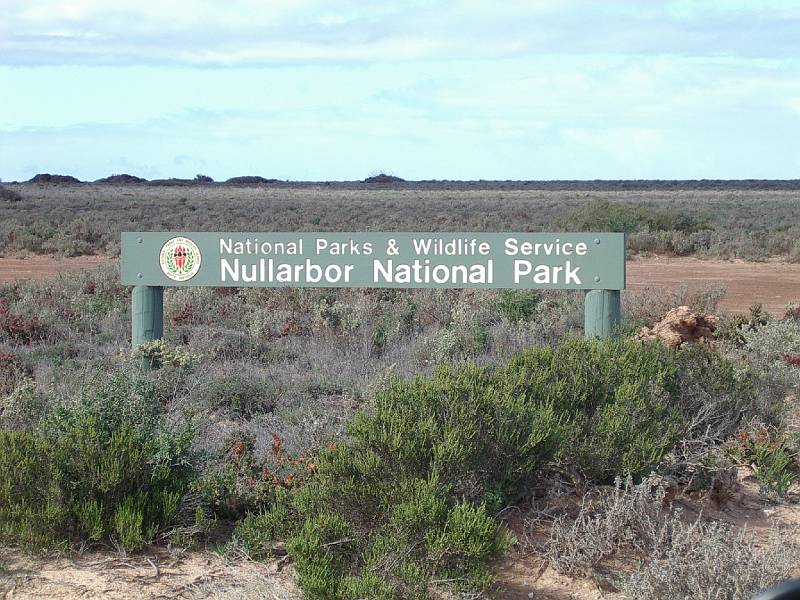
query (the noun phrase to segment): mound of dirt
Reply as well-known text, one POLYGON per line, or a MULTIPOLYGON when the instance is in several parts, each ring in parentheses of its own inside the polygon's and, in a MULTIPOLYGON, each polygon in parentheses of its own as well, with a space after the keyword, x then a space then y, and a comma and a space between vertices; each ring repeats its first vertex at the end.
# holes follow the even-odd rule
POLYGON ((270 184, 278 182, 278 179, 270 179, 259 176, 238 176, 236 177, 232 177, 225 181, 226 184, 243 185, 247 185, 270 184))
POLYGON ((80 183, 82 182, 73 176, 44 173, 42 174, 37 174, 27 182, 29 183, 56 184, 71 184, 80 183))
POLYGON ((146 179, 128 174, 116 174, 96 180, 94 183, 103 184, 127 185, 129 184, 144 183, 148 181, 146 179))
POLYGON ((405 180, 399 177, 382 173, 374 176, 368 177, 363 181, 366 183, 375 183, 386 184, 393 183, 404 182, 405 180))
POLYGON ((716 328, 718 321, 717 317, 710 315, 705 315, 691 311, 688 306, 680 306, 667 312, 665 316, 651 328, 645 327, 640 330, 638 338, 645 341, 658 340, 666 346, 675 348, 685 343, 692 343, 701 340, 713 341, 714 337, 713 333, 716 328))

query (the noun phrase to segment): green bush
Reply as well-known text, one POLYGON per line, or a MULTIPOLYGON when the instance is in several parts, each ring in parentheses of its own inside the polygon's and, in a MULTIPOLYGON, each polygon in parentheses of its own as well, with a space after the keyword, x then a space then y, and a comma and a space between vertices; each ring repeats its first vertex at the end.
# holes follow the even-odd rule
POLYGON ((190 435, 188 430, 176 432, 165 429, 161 424, 157 397, 151 385, 118 374, 73 404, 59 407, 37 430, 26 432, 0 431, 0 540, 32 548, 79 541, 111 541, 125 550, 138 550, 171 521, 186 490, 192 471, 189 460, 190 435))
POLYGON ((69 520, 69 510, 65 505, 62 491, 57 483, 52 480, 53 472, 51 457, 53 451, 51 443, 38 433, 9 431, 1 431, 0 436, 0 540, 28 547, 40 547, 52 544, 54 540, 64 537, 69 520))
POLYGON ((528 290, 520 290, 506 289, 501 291, 499 297, 495 303, 495 310, 502 317, 511 322, 522 322, 531 320, 535 315, 542 300, 542 296, 541 292, 528 290))
POLYGON ((56 229, 47 223, 37 220, 23 227, 13 234, 13 249, 19 249, 26 250, 37 253, 44 252, 44 247, 56 234, 56 229))
POLYGON ((741 431, 729 445, 728 452, 740 462, 752 465, 763 488, 767 493, 779 496, 785 495, 797 478, 797 466, 794 455, 788 446, 785 438, 770 428, 760 425, 741 431))
POLYGON ((255 556, 267 556, 280 538, 296 562, 299 583, 309 598, 427 598, 431 582, 443 581, 472 590, 487 590, 492 582, 489 566, 509 544, 508 535, 491 515, 529 492, 541 467, 552 458, 577 467, 595 481, 605 482, 624 472, 640 478, 654 468, 688 430, 692 407, 681 402, 684 361, 698 361, 684 352, 630 341, 587 341, 573 338, 553 348, 537 348, 517 355, 506 367, 490 369, 470 365, 438 367, 432 376, 409 380, 391 379, 375 393, 372 409, 358 413, 349 424, 349 438, 322 449, 317 457, 315 474, 302 486, 275 494, 270 504, 241 521, 234 536, 239 546, 255 556))
POLYGON ((604 231, 629 233, 642 232, 680 232, 684 234, 689 234, 708 228, 705 224, 691 217, 671 211, 661 211, 638 205, 613 202, 606 199, 596 199, 575 209, 560 220, 560 225, 571 231, 604 231))
POLYGON ((142 343, 133 350, 131 354, 133 358, 138 360, 152 368, 158 368, 166 366, 184 370, 191 370, 199 361, 200 357, 191 353, 181 346, 170 345, 165 339, 158 339, 151 341, 142 343))
POLYGON ((551 406, 562 422, 559 460, 579 470, 592 480, 610 484, 617 475, 630 474, 637 477, 647 474, 677 442, 685 430, 684 421, 677 404, 679 371, 677 353, 656 345, 643 345, 635 342, 586 341, 572 338, 553 348, 537 348, 519 354, 497 376, 513 382, 519 393, 533 402, 551 406))
POLYGON ((454 360, 473 359, 489 348, 490 340, 488 329, 481 319, 476 316, 460 319, 441 329, 431 341, 430 354, 436 364, 446 363, 454 360))
POLYGON ((296 562, 298 579, 308 598, 427 598, 428 585, 435 580, 451 580, 469 588, 486 589, 492 580, 487 566, 507 548, 509 536, 494 520, 491 512, 500 507, 497 498, 512 494, 535 476, 538 468, 555 453, 559 423, 551 407, 530 402, 490 372, 472 365, 456 368, 440 367, 432 377, 403 381, 393 378, 376 394, 374 410, 357 414, 349 428, 350 440, 330 445, 318 453, 314 478, 293 493, 280 493, 272 506, 244 520, 237 529, 236 538, 248 551, 268 555, 273 539, 287 536, 287 548, 296 562))

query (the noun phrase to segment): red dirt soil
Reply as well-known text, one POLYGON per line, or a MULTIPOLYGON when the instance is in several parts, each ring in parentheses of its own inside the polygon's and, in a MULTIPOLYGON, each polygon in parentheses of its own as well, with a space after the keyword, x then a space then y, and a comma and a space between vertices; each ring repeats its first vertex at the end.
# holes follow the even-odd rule
POLYGON ((36 255, 23 258, 0 258, 0 284, 20 279, 29 279, 42 280, 62 272, 91 269, 101 264, 109 263, 112 259, 104 256, 84 256, 65 258, 55 258, 47 256, 36 255))
MULTIPOLYGON (((728 290, 719 307, 726 312, 746 312, 749 306, 755 303, 762 303, 765 309, 776 315, 782 315, 787 304, 792 301, 800 302, 800 265, 777 262, 752 263, 740 261, 702 260, 694 258, 637 258, 627 263, 628 289, 635 290, 654 288, 669 290, 685 285, 691 290, 723 285, 728 290)), ((58 259, 42 256, 32 256, 25 258, 0 258, 0 283, 24 278, 43 279, 65 271, 88 269, 113 260, 107 257, 91 256, 58 259)))
POLYGON ((645 258, 629 261, 627 265, 627 282, 629 290, 639 290, 650 287, 668 290, 686 285, 690 291, 705 288, 724 286, 726 293, 719 306, 723 312, 739 313, 744 312, 754 303, 761 303, 766 310, 777 316, 783 316, 787 303, 800 301, 800 265, 773 261, 759 263, 738 261, 702 260, 694 258, 645 258))

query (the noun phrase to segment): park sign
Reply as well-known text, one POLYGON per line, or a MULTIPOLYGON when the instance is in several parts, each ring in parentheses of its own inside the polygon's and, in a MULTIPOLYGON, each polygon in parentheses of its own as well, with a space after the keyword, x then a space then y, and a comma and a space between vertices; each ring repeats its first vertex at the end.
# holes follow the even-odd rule
POLYGON ((620 292, 625 286, 625 236, 620 233, 485 233, 333 232, 317 233, 295 232, 124 232, 121 241, 121 282, 132 287, 132 346, 163 337, 163 287, 184 286, 239 287, 402 288, 485 288, 586 290, 584 326, 585 336, 609 337, 620 320, 620 292))
POLYGON ((146 232, 122 233, 121 256, 122 283, 127 285, 162 286, 430 288, 604 289, 619 290, 625 288, 625 242, 623 233, 492 233, 326 232, 322 233, 146 232))

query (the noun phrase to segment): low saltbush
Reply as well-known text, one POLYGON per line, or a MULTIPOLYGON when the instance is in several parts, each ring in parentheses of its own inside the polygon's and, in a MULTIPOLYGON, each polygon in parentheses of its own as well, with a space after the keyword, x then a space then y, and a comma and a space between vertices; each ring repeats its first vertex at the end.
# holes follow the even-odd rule
POLYGON ((558 516, 553 523, 543 552, 559 572, 593 577, 622 592, 622 596, 634 600, 696 600, 748 600, 760 591, 792 575, 800 559, 797 528, 773 529, 765 536, 756 536, 746 528, 737 530, 724 523, 687 518, 677 507, 670 510, 665 482, 656 477, 650 477, 637 484, 616 482, 615 489, 608 491, 596 490, 586 496, 574 517, 558 516), (637 557, 637 569, 626 575, 611 559, 637 557))
MULTIPOLYGON (((274 433, 269 457, 258 457, 255 452, 256 439, 251 435, 236 432, 227 439, 214 466, 201 477, 197 486, 205 502, 217 516, 230 519, 237 519, 247 515, 251 516, 262 507, 272 505, 282 490, 294 490, 312 476, 316 467, 311 459, 288 452, 284 447, 283 439, 274 433)), ((240 536, 240 540, 247 540, 240 545, 252 556, 259 556, 263 551, 256 537, 240 536)))
POLYGON ((757 425, 743 430, 732 440, 726 446, 726 451, 740 463, 751 465, 764 491, 771 495, 781 496, 786 494, 791 486, 797 479, 797 468, 795 457, 784 436, 778 433, 774 429, 761 425, 757 425))
POLYGON ((604 562, 621 552, 634 551, 641 553, 652 553, 669 541, 674 530, 682 525, 677 514, 670 515, 664 508, 667 489, 657 476, 651 476, 636 485, 629 476, 624 482, 618 478, 612 490, 596 489, 585 495, 576 515, 559 515, 553 521, 550 527, 549 537, 542 550, 552 566, 560 573, 575 575, 590 576, 602 570, 604 562))
POLYGON ((800 560, 800 550, 796 528, 773 529, 766 540, 759 540, 746 527, 737 531, 728 525, 717 523, 697 523, 693 525, 681 525, 674 530, 672 539, 649 561, 622 585, 623 596, 634 600, 748 600, 761 591, 793 575, 800 560))
POLYGON ((760 327, 750 329, 742 328, 741 334, 744 342, 744 351, 747 359, 756 371, 765 376, 775 377, 793 387, 800 388, 800 360, 796 359, 800 356, 800 321, 793 319, 775 320, 769 322, 760 327))

